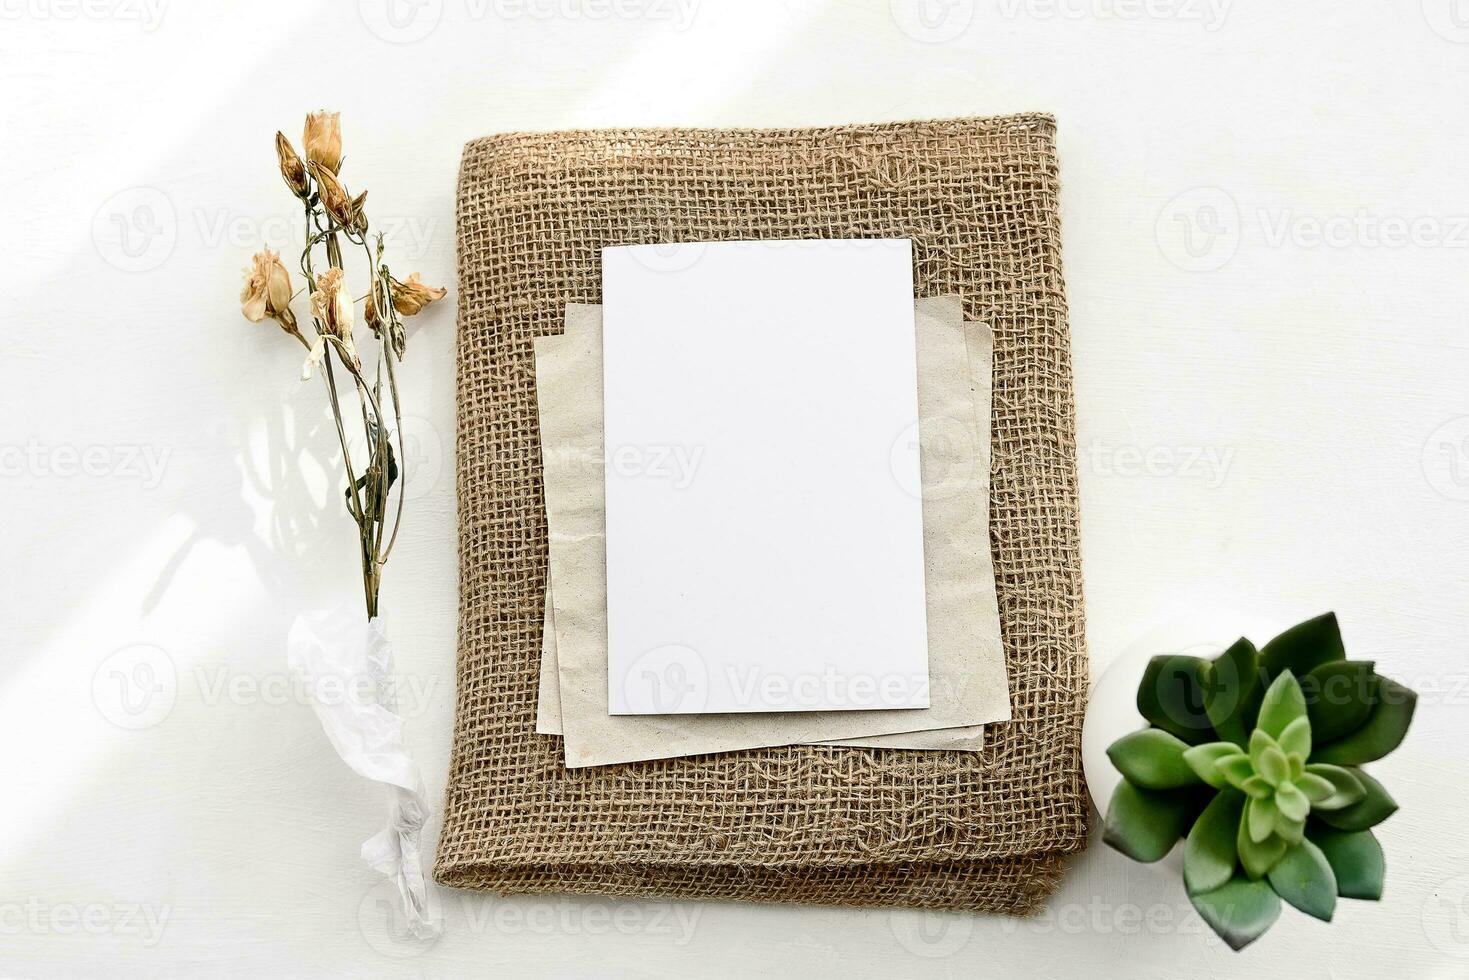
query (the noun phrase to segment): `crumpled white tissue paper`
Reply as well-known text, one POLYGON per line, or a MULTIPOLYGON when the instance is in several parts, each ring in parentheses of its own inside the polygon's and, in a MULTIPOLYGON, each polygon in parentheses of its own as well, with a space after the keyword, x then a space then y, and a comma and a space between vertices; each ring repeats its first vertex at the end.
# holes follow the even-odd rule
POLYGON ((339 756, 362 777, 384 784, 388 791, 388 827, 364 843, 360 853, 368 864, 396 883, 408 929, 419 939, 438 937, 443 925, 423 870, 421 830, 430 812, 419 770, 403 740, 403 719, 395 713, 392 684, 393 652, 379 618, 367 620, 357 607, 344 605, 331 610, 301 614, 293 624, 288 637, 288 662, 301 681, 326 734, 339 756))

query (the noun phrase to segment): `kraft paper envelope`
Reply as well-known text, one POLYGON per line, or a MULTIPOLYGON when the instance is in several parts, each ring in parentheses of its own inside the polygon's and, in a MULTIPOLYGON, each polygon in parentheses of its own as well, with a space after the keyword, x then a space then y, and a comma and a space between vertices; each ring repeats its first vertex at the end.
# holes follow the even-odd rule
POLYGON ((1011 717, 988 531, 990 337, 982 324, 963 325, 957 297, 943 297, 916 302, 921 421, 894 439, 920 439, 923 449, 922 495, 929 632, 930 708, 913 710, 707 715, 613 716, 608 714, 601 417, 600 307, 568 304, 566 334, 536 338, 537 376, 549 535, 551 639, 543 645, 543 678, 538 730, 555 728, 553 691, 559 696, 567 766, 572 768, 804 742, 836 741, 901 748, 978 748, 979 726, 1011 717))

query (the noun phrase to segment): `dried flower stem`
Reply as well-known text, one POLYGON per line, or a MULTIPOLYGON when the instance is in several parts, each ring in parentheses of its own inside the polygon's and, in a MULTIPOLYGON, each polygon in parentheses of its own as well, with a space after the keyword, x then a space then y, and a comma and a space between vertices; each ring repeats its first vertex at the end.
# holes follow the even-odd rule
POLYGON ((299 265, 310 295, 312 332, 302 328, 290 305, 297 295, 278 256, 267 250, 255 256, 241 295, 241 311, 254 322, 272 318, 308 350, 303 379, 320 363, 348 482, 343 499, 357 526, 364 598, 369 617, 376 617, 383 568, 396 542, 403 515, 404 489, 398 468, 406 458, 396 363, 402 357, 406 337, 401 317, 413 315, 445 294, 418 281, 417 273, 400 282, 383 261, 383 235, 376 235, 376 251, 367 243, 366 191, 352 196, 341 179, 342 149, 337 113, 319 112, 307 116, 304 162, 282 133, 276 133, 275 147, 281 174, 291 192, 303 203, 305 239, 299 265), (336 376, 339 366, 352 380, 367 450, 366 464, 359 470, 353 461, 343 395, 336 376), (346 283, 341 238, 364 249, 371 284, 361 300, 355 300, 346 283), (364 302, 364 319, 379 347, 371 381, 366 376, 354 337, 355 303, 364 302), (324 250, 328 267, 318 276, 313 259, 316 249, 324 250), (391 421, 384 414, 384 403, 392 405, 391 421), (396 486, 397 501, 390 501, 396 486))
MULTIPOLYGON (((353 354, 340 338, 330 333, 319 319, 313 318, 314 327, 326 341, 323 372, 348 482, 346 497, 348 509, 358 526, 360 560, 365 603, 369 618, 377 615, 382 570, 391 548, 384 552, 381 547, 388 501, 394 484, 400 484, 390 543, 395 540, 401 520, 403 499, 401 483, 397 480, 389 433, 377 396, 381 391, 382 360, 388 359, 389 389, 394 410, 393 425, 399 436, 398 458, 403 458, 400 403, 390 346, 379 336, 378 384, 370 386, 354 362, 353 354), (369 448, 368 464, 360 473, 353 463, 335 374, 334 359, 351 376, 358 399, 362 430, 369 448)), ((302 268, 309 281, 316 281, 312 253, 313 246, 324 244, 329 266, 343 269, 338 233, 351 235, 326 214, 326 228, 321 227, 322 214, 308 203, 306 218, 307 243, 302 255, 302 268)), ((359 242, 367 250, 365 239, 359 242)))

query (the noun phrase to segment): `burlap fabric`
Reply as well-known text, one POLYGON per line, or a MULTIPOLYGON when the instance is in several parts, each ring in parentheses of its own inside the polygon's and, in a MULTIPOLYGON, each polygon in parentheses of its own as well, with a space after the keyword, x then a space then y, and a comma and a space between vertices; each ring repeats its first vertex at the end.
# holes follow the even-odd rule
POLYGON ((490 889, 1027 911, 1054 885, 1063 854, 1083 847, 1087 824, 1078 739, 1086 679, 1069 345, 1059 254, 1058 181, 1053 120, 1041 114, 995 118, 793 130, 641 130, 502 135, 470 142, 464 150, 459 187, 458 477, 461 593, 457 716, 435 878, 445 885, 490 889), (565 303, 600 303, 600 249, 606 245, 705 240, 906 236, 914 241, 916 295, 960 294, 967 318, 988 322, 996 332, 991 530, 1015 720, 991 727, 983 754, 797 746, 572 771, 562 767, 560 739, 534 732, 547 559, 531 337, 561 331, 565 303))

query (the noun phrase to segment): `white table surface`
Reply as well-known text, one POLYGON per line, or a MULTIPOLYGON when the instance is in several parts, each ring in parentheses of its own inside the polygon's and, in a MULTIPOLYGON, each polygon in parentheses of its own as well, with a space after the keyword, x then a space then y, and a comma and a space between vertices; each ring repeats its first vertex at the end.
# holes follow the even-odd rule
MULTIPOLYGON (((1362 3, 1238 0, 934 0, 923 14, 907 3, 525 0, 197 3, 162 0, 0 0, 0 225, 6 240, 0 288, 0 523, 5 543, 0 608, 0 976, 582 975, 1459 977, 1469 974, 1469 760, 1469 340, 1469 122, 1469 9, 1453 0, 1362 3), (241 268, 259 245, 294 246, 297 212, 276 174, 270 136, 320 105, 342 109, 352 187, 369 186, 375 221, 393 225, 393 267, 454 284, 453 186, 462 142, 495 131, 616 125, 797 125, 1046 110, 1059 117, 1065 264, 1074 339, 1089 640, 1096 672, 1148 624, 1223 606, 1285 623, 1334 607, 1350 648, 1424 693, 1410 741, 1376 769, 1403 807, 1380 831, 1390 865, 1383 903, 1345 903, 1330 927, 1287 909, 1272 933, 1238 956, 1202 929, 1176 878, 1097 846, 1075 860, 1047 915, 1035 920, 788 907, 443 895, 448 929, 427 948, 399 939, 358 845, 382 824, 381 798, 334 759, 313 715, 286 683, 283 640, 296 613, 354 596, 353 532, 334 491, 335 452, 320 388, 295 381, 299 352, 272 326, 246 324, 236 309, 241 268)), ((437 803, 445 780, 453 709, 456 595, 452 298, 414 323, 404 374, 413 455, 408 518, 383 589, 386 618, 398 649, 409 735, 437 803)))

